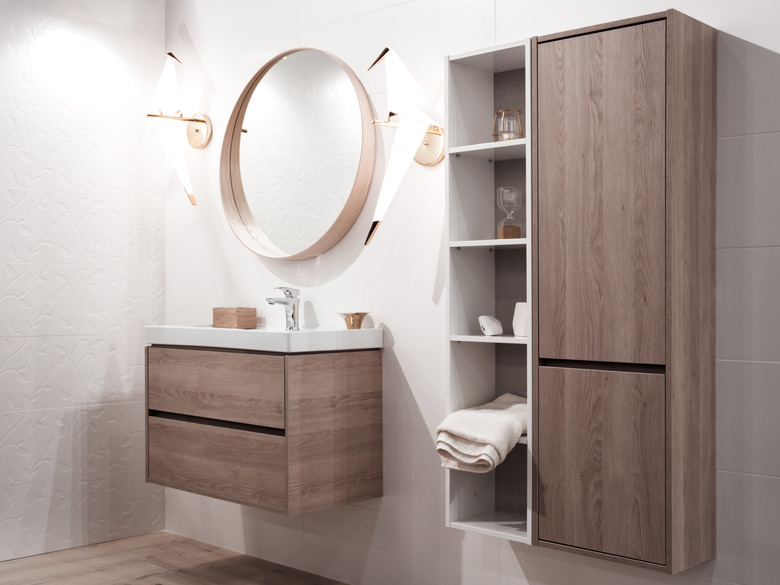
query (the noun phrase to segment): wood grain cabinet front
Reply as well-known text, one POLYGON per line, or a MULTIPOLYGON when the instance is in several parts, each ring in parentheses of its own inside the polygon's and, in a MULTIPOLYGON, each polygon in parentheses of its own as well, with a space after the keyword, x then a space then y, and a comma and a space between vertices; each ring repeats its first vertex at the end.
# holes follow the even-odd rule
POLYGON ((663 571, 674 574, 713 558, 716 550, 715 513, 715 287, 715 148, 717 31, 673 10, 657 14, 541 37, 531 42, 536 71, 532 131, 536 156, 532 208, 536 210, 533 276, 537 313, 534 317, 534 382, 535 543, 663 571))
POLYGON ((539 357, 631 363, 663 364, 665 359, 665 230, 665 20, 540 43, 538 48, 539 190, 539 264, 547 269, 539 272, 539 322, 544 334, 539 339, 539 357))
POLYGON ((148 481, 229 500, 250 504, 283 513, 287 513, 287 454, 285 437, 161 417, 151 416, 148 425, 148 481))
POLYGON ((380 350, 285 355, 212 349, 151 346, 147 350, 147 481, 158 484, 291 515, 300 514, 383 495, 382 420, 382 359, 380 350))
POLYGON ((541 367, 539 377, 540 390, 539 421, 540 434, 539 539, 560 544, 663 565, 665 561, 665 426, 664 375, 660 374, 541 367))

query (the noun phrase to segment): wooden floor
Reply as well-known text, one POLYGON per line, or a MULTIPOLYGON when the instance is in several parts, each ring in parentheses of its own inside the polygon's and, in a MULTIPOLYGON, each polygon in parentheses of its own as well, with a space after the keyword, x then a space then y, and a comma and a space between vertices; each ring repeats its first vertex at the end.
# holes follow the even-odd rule
POLYGON ((165 532, 152 534, 14 560, 0 562, 0 585, 41 585, 46 584, 69 585, 347 585, 342 583, 165 532))

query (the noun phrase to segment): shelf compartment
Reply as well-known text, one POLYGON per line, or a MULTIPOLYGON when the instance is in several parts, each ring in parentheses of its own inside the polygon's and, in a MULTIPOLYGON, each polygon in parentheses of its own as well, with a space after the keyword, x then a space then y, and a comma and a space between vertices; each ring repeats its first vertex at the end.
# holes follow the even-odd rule
POLYGON ((489 144, 494 147, 492 129, 494 113, 501 109, 518 109, 521 113, 521 121, 527 136, 529 119, 527 115, 526 82, 527 41, 504 46, 498 51, 472 52, 450 58, 448 70, 448 132, 450 136, 450 153, 454 153, 454 148, 464 147, 469 148, 473 145, 489 144))
POLYGON ((465 530, 529 544, 528 515, 526 476, 526 467, 529 455, 529 450, 527 444, 518 444, 507 456, 505 460, 492 471, 484 474, 450 470, 448 479, 450 494, 449 527, 465 530))
MULTIPOLYGON (((523 236, 527 235, 529 221, 526 210, 529 203, 526 160, 522 159, 496 160, 489 163, 487 158, 462 156, 448 159, 449 221, 450 241, 468 241, 500 242, 508 241, 497 239, 497 224, 506 214, 496 206, 496 187, 518 187, 525 193, 525 204, 514 213, 523 227, 523 236)), ((526 237, 513 239, 510 241, 527 241, 526 237)))
MULTIPOLYGON (((478 320, 481 315, 493 315, 500 321, 507 336, 511 335, 515 303, 526 301, 527 290, 526 285, 526 251, 524 247, 467 247, 460 249, 450 248, 450 338, 457 336, 465 336, 469 338, 461 341, 475 341, 471 338, 484 338, 478 320)), ((499 343, 510 343, 508 340, 499 343)), ((498 343, 487 341, 485 343, 498 343)))
POLYGON ((526 374, 527 354, 527 346, 518 344, 462 343, 453 343, 450 348, 452 357, 450 365, 452 384, 451 411, 477 406, 491 401, 502 394, 508 393, 528 397, 528 383, 526 374))
POLYGON ((525 159, 526 155, 526 146, 527 142, 525 138, 498 142, 490 142, 451 147, 448 152, 450 155, 461 156, 466 156, 484 160, 499 161, 518 159, 525 159))

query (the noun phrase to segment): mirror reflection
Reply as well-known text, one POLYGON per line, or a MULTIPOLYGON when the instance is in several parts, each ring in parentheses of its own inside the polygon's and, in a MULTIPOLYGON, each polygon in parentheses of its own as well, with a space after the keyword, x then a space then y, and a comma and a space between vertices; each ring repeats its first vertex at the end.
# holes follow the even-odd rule
POLYGON ((223 146, 222 172, 230 171, 229 194, 224 193, 226 185, 223 178, 223 199, 228 217, 235 232, 246 245, 261 255, 279 258, 306 258, 321 253, 336 243, 350 227, 365 199, 373 171, 374 147, 368 99, 359 81, 345 64, 331 55, 312 49, 298 49, 279 56, 264 67, 248 85, 234 111, 225 137, 234 143, 223 146), (236 219, 243 225, 235 226, 236 219))

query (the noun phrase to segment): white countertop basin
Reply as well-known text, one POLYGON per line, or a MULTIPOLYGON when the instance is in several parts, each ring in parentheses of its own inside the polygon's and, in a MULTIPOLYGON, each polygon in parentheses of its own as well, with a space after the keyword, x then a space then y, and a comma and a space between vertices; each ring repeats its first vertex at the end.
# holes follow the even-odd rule
POLYGON ((349 330, 345 329, 305 328, 300 331, 286 331, 279 327, 274 328, 240 329, 216 328, 209 326, 145 326, 146 344, 161 345, 193 346, 287 353, 299 353, 383 348, 383 330, 378 328, 349 330))

